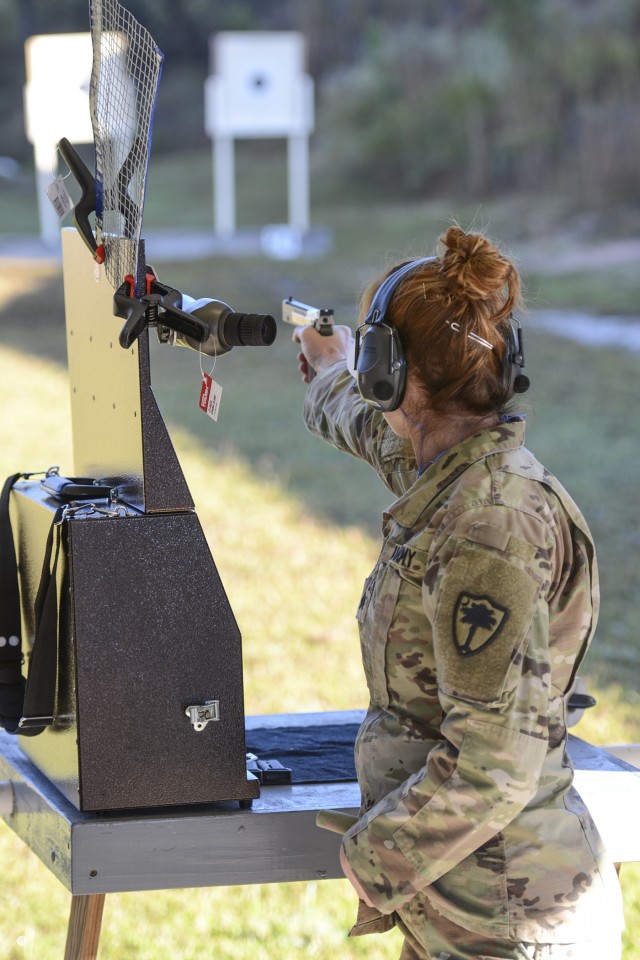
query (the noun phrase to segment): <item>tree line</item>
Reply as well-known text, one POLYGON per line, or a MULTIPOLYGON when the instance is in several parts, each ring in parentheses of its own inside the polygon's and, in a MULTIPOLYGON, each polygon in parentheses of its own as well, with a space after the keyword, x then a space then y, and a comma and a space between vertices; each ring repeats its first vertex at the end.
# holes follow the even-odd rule
MULTIPOLYGON (((318 121, 313 150, 319 170, 339 189, 397 196, 424 196, 447 189, 474 197, 502 190, 567 190, 579 200, 597 204, 640 202, 637 159, 640 149, 640 0, 420 0, 236 0, 222 4, 202 0, 125 0, 125 6, 150 30, 166 57, 154 132, 154 153, 203 146, 203 80, 209 69, 207 36, 221 30, 296 29, 306 34, 309 71, 316 81, 318 121)), ((0 152, 26 161, 31 153, 24 135, 21 105, 24 65, 23 41, 31 34, 88 30, 89 0, 0 0, 0 152)))

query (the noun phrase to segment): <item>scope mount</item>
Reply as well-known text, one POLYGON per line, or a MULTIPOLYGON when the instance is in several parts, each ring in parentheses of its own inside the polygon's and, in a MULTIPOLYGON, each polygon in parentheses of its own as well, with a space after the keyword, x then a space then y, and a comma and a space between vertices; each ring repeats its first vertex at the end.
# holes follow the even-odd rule
POLYGON ((206 323, 181 309, 182 293, 176 289, 160 282, 151 268, 146 266, 146 293, 140 297, 135 297, 135 280, 130 274, 114 294, 113 311, 116 316, 126 321, 119 335, 119 343, 125 349, 130 348, 147 326, 162 326, 204 344, 209 334, 209 329, 206 323))

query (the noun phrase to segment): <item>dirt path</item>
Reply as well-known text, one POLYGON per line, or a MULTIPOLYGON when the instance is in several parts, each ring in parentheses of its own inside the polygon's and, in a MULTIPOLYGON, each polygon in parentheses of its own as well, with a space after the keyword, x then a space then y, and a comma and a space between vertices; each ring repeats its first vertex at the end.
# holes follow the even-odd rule
MULTIPOLYGON (((544 242, 540 240, 515 245, 510 249, 516 256, 520 267, 525 270, 557 274, 576 272, 597 268, 623 266, 636 263, 640 266, 640 238, 612 240, 596 244, 581 244, 568 237, 554 235, 544 242)), ((147 248, 157 261, 187 259, 220 253, 223 246, 229 247, 229 243, 218 240, 210 230, 162 230, 149 232, 146 238, 147 248)), ((58 259, 59 253, 44 245, 38 237, 25 235, 8 236, 0 234, 0 260, 58 259)), ((230 252, 241 256, 260 249, 259 231, 240 231, 232 242, 230 252)), ((326 256, 330 241, 327 232, 318 228, 309 239, 310 255, 326 256)))
POLYGON ((640 317, 631 317, 595 316, 576 311, 562 310, 542 310, 529 313, 530 324, 533 329, 542 328, 557 336, 572 340, 591 347, 614 347, 634 352, 640 352, 640 317))
POLYGON ((548 243, 543 244, 539 241, 534 244, 522 245, 517 251, 519 263, 522 268, 532 271, 538 271, 550 274, 559 274, 585 271, 607 267, 627 266, 634 263, 640 265, 640 239, 632 238, 608 241, 597 244, 579 244, 559 237, 550 239, 548 243))

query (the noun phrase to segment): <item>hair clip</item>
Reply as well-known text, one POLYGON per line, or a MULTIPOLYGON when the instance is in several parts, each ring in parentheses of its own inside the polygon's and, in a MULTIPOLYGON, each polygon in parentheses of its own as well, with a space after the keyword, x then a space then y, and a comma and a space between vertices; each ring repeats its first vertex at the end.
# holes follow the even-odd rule
MULTIPOLYGON (((488 341, 480 336, 472 332, 467 335, 470 340, 472 340, 489 349, 493 349, 493 345, 488 341)), ((461 324, 455 321, 453 322, 446 320, 446 324, 450 326, 451 330, 457 332, 461 332, 461 324)))
POLYGON ((476 334, 472 332, 468 334, 468 338, 484 346, 489 349, 493 349, 493 345, 490 342, 476 334))

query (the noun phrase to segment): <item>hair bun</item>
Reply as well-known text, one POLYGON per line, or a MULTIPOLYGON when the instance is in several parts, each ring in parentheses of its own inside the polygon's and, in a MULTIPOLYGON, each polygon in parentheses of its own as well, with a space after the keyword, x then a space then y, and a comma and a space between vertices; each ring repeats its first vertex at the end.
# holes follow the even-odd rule
POLYGON ((488 239, 477 233, 467 233, 456 225, 452 225, 440 239, 445 248, 442 258, 442 273, 449 282, 451 296, 470 300, 484 300, 509 285, 515 272, 514 266, 488 239))

